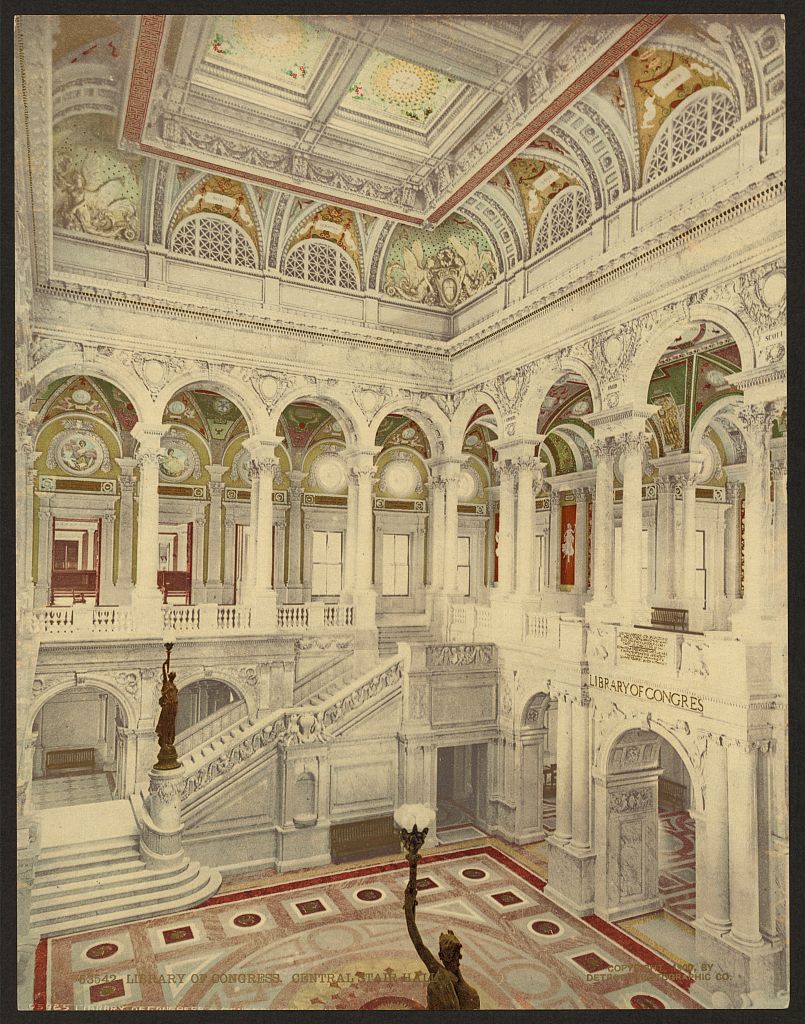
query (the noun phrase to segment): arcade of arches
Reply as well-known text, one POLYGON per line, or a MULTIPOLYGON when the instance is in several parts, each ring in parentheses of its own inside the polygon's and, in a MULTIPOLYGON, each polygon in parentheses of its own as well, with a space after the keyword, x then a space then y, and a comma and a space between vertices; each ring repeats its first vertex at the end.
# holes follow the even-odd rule
MULTIPOLYGON (((32 1006, 37 942, 55 964, 65 936, 196 910, 218 891, 252 889, 280 871, 309 879, 335 861, 397 857, 392 815, 402 803, 433 807, 437 843, 463 856, 489 846, 522 867, 494 913, 525 900, 526 876, 538 879, 539 943, 575 923, 589 932, 553 1006, 768 1006, 788 989, 786 314, 783 33, 776 16, 678 16, 536 16, 365 19, 359 46, 348 18, 118 16, 22 17, 17 25, 17 751, 20 1003, 32 1006), (618 946, 680 969, 686 980, 583 987, 618 946), (173 643, 180 769, 154 770, 164 642, 173 643), (377 174, 350 162, 366 146, 377 174), (561 96, 560 115, 541 116, 561 96)), ((110 995, 74 987, 75 1008, 146 1005, 123 984, 110 995)), ((516 1008, 546 1005, 523 966, 516 1008)), ((325 890, 296 914, 341 912, 325 890)), ((246 1007, 221 989, 213 1006, 246 1007)), ((467 906, 462 935, 485 913, 467 906)))

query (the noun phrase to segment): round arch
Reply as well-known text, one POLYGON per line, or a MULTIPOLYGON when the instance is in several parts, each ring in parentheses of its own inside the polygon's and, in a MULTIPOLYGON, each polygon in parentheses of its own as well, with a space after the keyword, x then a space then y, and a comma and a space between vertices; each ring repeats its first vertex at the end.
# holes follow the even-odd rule
MULTIPOLYGON (((122 709, 125 720, 124 724, 127 729, 139 719, 139 710, 127 693, 100 677, 86 675, 77 689, 92 688, 99 690, 115 699, 122 709)), ((48 701, 59 694, 69 690, 74 692, 77 688, 74 679, 68 679, 44 689, 41 693, 34 697, 28 709, 28 715, 24 735, 26 741, 33 736, 33 725, 38 714, 48 701)))
POLYGON ((374 446, 378 429, 387 415, 405 415, 415 422, 426 436, 430 449, 430 458, 447 454, 454 454, 458 457, 460 450, 456 453, 449 452, 448 447, 450 440, 450 423, 432 400, 425 397, 420 405, 413 407, 393 399, 385 403, 373 416, 369 426, 370 444, 374 446))
POLYGON ((181 680, 177 679, 177 690, 180 692, 189 686, 205 681, 222 683, 229 687, 246 705, 247 712, 250 717, 256 714, 257 702, 254 688, 246 687, 232 674, 217 668, 211 670, 201 667, 186 674, 181 680))
POLYGON ((529 436, 535 433, 542 405, 551 388, 560 381, 563 375, 570 372, 575 372, 584 380, 590 392, 592 407, 592 414, 601 411, 602 406, 600 386, 591 368, 582 360, 574 356, 563 356, 560 361, 560 369, 550 378, 539 379, 539 375, 534 374, 518 416, 518 433, 529 436))
POLYGON ((481 405, 487 405, 492 412, 498 437, 500 437, 504 420, 502 416, 497 402, 489 393, 483 390, 476 390, 465 396, 457 407, 451 421, 447 447, 448 454, 460 455, 463 447, 464 438, 470 427, 470 419, 481 405))
POLYGON ((133 405, 138 421, 142 422, 154 418, 157 405, 152 399, 147 389, 135 374, 119 362, 88 358, 74 359, 68 350, 55 353, 34 368, 30 389, 32 394, 36 394, 45 387, 57 380, 78 375, 97 378, 121 390, 133 405))
POLYGON ((645 404, 651 379, 658 362, 668 348, 670 342, 679 331, 694 322, 709 321, 718 325, 729 335, 739 349, 742 372, 756 367, 756 352, 751 332, 737 314, 725 306, 709 303, 697 303, 690 306, 685 317, 681 318, 678 313, 671 315, 655 328, 641 344, 625 382, 624 400, 645 404))
MULTIPOLYGON (((692 454, 699 451, 705 433, 718 417, 723 415, 734 406, 742 405, 742 395, 728 394, 715 400, 698 419, 690 435, 689 449, 692 454)), ((737 417, 734 421, 737 427, 741 427, 737 417)), ((733 417, 729 418, 733 421, 733 417)))
POLYGON ((184 390, 196 388, 202 388, 214 390, 234 403, 246 420, 250 436, 271 436, 269 418, 265 407, 256 397, 252 398, 246 391, 225 380, 214 380, 198 376, 197 371, 188 371, 175 377, 160 390, 155 403, 160 426, 169 403, 175 395, 184 390))
POLYGON ((547 691, 538 691, 526 699, 519 719, 520 729, 531 728, 540 729, 546 727, 546 715, 551 705, 552 697, 547 691))
POLYGON ((691 752, 676 733, 663 724, 653 719, 650 713, 646 715, 633 715, 625 719, 621 719, 605 733, 596 752, 593 767, 593 777, 605 783, 608 776, 609 759, 614 748, 624 734, 632 730, 639 730, 651 732, 667 741, 679 756, 690 778, 693 796, 694 809, 704 809, 703 774, 696 766, 696 760, 691 752))
POLYGON ((360 425, 362 417, 359 408, 349 397, 340 395, 336 397, 329 394, 321 395, 307 387, 293 388, 283 394, 281 402, 277 403, 269 417, 270 430, 271 436, 283 437, 279 429, 279 420, 285 410, 296 402, 307 402, 318 406, 330 413, 341 426, 347 446, 367 445, 372 444, 362 436, 360 425))

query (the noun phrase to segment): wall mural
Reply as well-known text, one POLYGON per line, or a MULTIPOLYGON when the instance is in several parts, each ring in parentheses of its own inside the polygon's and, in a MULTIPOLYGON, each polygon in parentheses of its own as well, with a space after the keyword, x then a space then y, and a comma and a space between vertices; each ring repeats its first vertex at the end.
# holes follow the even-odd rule
POLYGON ((430 458, 430 448, 427 438, 417 423, 407 417, 396 414, 392 414, 385 417, 378 428, 375 440, 377 444, 385 448, 396 446, 402 446, 410 448, 418 452, 426 458, 430 458))
POLYGON ((662 124, 677 106, 689 96, 705 87, 718 86, 733 93, 731 85, 713 68, 692 57, 667 50, 644 46, 627 58, 625 64, 634 93, 640 151, 641 167, 645 165, 646 156, 662 124))
POLYGON ((184 219, 194 214, 209 212, 233 220, 241 226, 250 238, 259 252, 259 246, 257 225, 253 208, 244 185, 236 180, 219 176, 208 176, 198 182, 175 213, 171 222, 171 232, 184 219))
POLYGON ((309 445, 314 435, 322 428, 330 423, 331 429, 327 432, 338 438, 343 436, 340 427, 328 411, 314 404, 305 402, 297 402, 290 405, 284 410, 279 419, 279 429, 285 437, 289 448, 304 449, 309 445))
POLYGON ((78 419, 73 420, 67 419, 64 423, 64 428, 54 439, 48 449, 46 463, 47 469, 59 468, 69 474, 84 477, 89 476, 98 471, 109 472, 111 465, 110 455, 107 445, 97 433, 91 421, 78 419))
POLYGON ((453 308, 492 282, 498 275, 497 262, 489 241, 482 231, 466 218, 453 214, 433 230, 428 231, 401 226, 395 230, 386 258, 384 281, 386 294, 432 305, 453 308))
POLYGON ((394 115, 421 124, 440 112, 462 86, 454 79, 403 59, 378 51, 373 51, 359 72, 342 107, 394 115))
POLYGON ((53 37, 52 62, 54 68, 63 65, 102 60, 121 60, 121 38, 123 30, 122 23, 115 18, 105 15, 80 15, 73 14, 56 19, 53 37))
POLYGON ((116 120, 103 115, 92 114, 69 118, 53 129, 53 221, 55 227, 87 234, 130 241, 141 240, 142 158, 120 152, 115 142, 116 120))
POLYGON ((676 338, 673 346, 660 360, 649 383, 648 402, 660 407, 653 418, 659 429, 664 452, 685 451, 689 443, 690 432, 698 419, 713 402, 725 396, 740 393, 727 380, 728 375, 741 371, 740 352, 732 340, 724 335, 718 325, 702 322, 676 338))
POLYGON ((596 84, 593 91, 616 109, 624 121, 628 123, 625 98, 622 91, 621 68, 615 68, 596 84))
POLYGON ((331 37, 327 32, 297 17, 256 15, 227 15, 218 17, 215 21, 205 60, 241 73, 245 73, 266 82, 272 82, 303 93, 321 65, 321 59, 331 37))
POLYGON ((578 419, 592 412, 592 401, 587 383, 579 379, 567 379, 552 385, 543 401, 538 418, 536 429, 537 434, 545 434, 554 426, 569 418, 578 419))
POLYGON ((533 238, 538 222, 551 199, 568 186, 581 184, 578 180, 547 161, 533 158, 517 158, 510 163, 509 168, 517 184, 526 216, 530 236, 533 238))
POLYGON ((355 222, 355 214, 349 209, 332 206, 328 206, 317 210, 302 222, 295 231, 288 246, 289 250, 302 241, 309 239, 324 239, 335 243, 352 259, 360 276, 361 262, 358 241, 358 228, 355 222))

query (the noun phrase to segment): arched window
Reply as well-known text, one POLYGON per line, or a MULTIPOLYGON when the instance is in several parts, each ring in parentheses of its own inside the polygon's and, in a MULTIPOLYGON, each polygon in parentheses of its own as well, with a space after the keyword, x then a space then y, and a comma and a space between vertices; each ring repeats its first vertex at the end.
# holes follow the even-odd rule
POLYGON ((581 186, 571 186, 561 191, 547 206, 540 221, 534 245, 534 253, 545 251, 561 240, 571 235, 590 220, 592 211, 588 194, 581 186))
POLYGON ((354 263, 341 248, 334 244, 319 240, 305 240, 296 245, 285 257, 283 270, 287 276, 315 283, 321 283, 349 290, 358 290, 358 282, 354 263))
POLYGON ((193 215, 183 220, 174 232, 171 247, 174 252, 233 266, 256 269, 258 264, 257 253, 253 243, 244 230, 231 219, 208 213, 193 215))
POLYGON ((665 122, 658 133, 647 156, 643 183, 650 183, 689 160, 697 154, 728 134, 738 120, 738 109, 734 97, 723 88, 711 87, 694 94, 681 104, 665 122))

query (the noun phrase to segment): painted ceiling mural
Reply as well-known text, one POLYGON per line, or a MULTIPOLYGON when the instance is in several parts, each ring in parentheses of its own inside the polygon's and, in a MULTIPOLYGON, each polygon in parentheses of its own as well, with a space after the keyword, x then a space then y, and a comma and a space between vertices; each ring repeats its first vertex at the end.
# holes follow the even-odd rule
POLYGON ((217 176, 207 176, 198 182, 172 217, 171 231, 182 221, 193 214, 208 212, 233 220, 243 228, 259 252, 258 229, 254 210, 244 184, 233 179, 217 176))
POLYGON ((122 45, 121 46, 122 25, 115 17, 104 15, 72 15, 59 16, 53 38, 52 63, 54 68, 66 65, 98 60, 120 60, 122 45))
POLYGON ((304 93, 322 63, 322 58, 331 38, 330 34, 298 17, 283 15, 268 17, 261 15, 224 15, 216 19, 205 59, 228 69, 304 93))
POLYGON ((55 227, 87 234, 129 241, 141 240, 141 208, 143 158, 124 153, 117 148, 115 135, 117 127, 115 118, 97 114, 86 114, 66 119, 53 128, 53 221, 55 227))
POLYGON ((582 418, 592 412, 592 402, 588 385, 583 380, 570 377, 552 385, 542 403, 536 427, 537 434, 545 434, 554 427, 565 421, 573 420, 582 424, 585 430, 589 429, 584 424, 582 418))
POLYGON ((386 294, 432 305, 453 308, 472 296, 495 279, 498 273, 497 261, 488 238, 479 228, 465 217, 455 214, 430 231, 400 226, 395 230, 386 256, 384 280, 386 294))
POLYGON ((47 421, 66 413, 82 413, 96 416, 114 429, 130 432, 137 421, 137 415, 132 404, 124 393, 110 383, 92 377, 74 376, 55 381, 42 390, 32 404, 32 409, 38 412, 44 410, 43 421, 47 421))
POLYGON ((228 442, 241 432, 246 432, 245 421, 239 408, 229 399, 214 391, 203 389, 188 389, 177 393, 168 403, 163 418, 163 423, 176 424, 192 428, 208 441, 228 442))
POLYGON ((402 446, 411 448, 418 452, 426 458, 430 458, 430 448, 426 437, 417 423, 404 415, 392 414, 385 417, 378 429, 375 440, 377 444, 385 448, 396 446, 402 446))
POLYGON ((741 371, 741 362, 738 347, 716 325, 702 322, 690 338, 690 330, 679 337, 657 365, 649 385, 648 402, 659 407, 653 417, 662 439, 664 453, 687 451, 693 426, 706 409, 715 401, 729 395, 738 395, 739 391, 728 383, 727 375, 741 371))
POLYGON ((342 107, 349 109, 395 116, 422 125, 442 111, 450 100, 461 89, 461 84, 446 75, 380 51, 373 51, 358 74, 342 107))
POLYGON ((529 229, 529 234, 533 238, 537 225, 549 202, 564 189, 572 185, 580 185, 579 181, 548 161, 531 158, 516 158, 508 165, 519 191, 529 229))
POLYGON ((309 446, 313 438, 322 428, 330 424, 331 428, 330 433, 338 438, 344 437, 341 428, 328 411, 312 403, 304 402, 296 402, 288 406, 280 416, 279 425, 281 433, 285 437, 289 448, 300 449, 304 450, 309 446))
POLYGON ((604 99, 615 108, 624 120, 628 123, 626 104, 622 89, 621 68, 615 68, 596 84, 593 91, 604 99))
POLYGON ((302 241, 309 239, 323 239, 335 243, 348 255, 355 265, 360 275, 361 265, 356 214, 349 209, 332 206, 327 206, 317 210, 304 220, 295 230, 288 248, 289 250, 302 241))
POLYGON ((645 165, 646 157, 653 141, 663 123, 677 106, 689 96, 705 87, 718 86, 732 92, 731 85, 713 68, 692 57, 667 50, 644 47, 634 52, 625 62, 634 93, 641 162, 641 167, 645 165))

